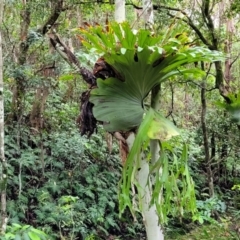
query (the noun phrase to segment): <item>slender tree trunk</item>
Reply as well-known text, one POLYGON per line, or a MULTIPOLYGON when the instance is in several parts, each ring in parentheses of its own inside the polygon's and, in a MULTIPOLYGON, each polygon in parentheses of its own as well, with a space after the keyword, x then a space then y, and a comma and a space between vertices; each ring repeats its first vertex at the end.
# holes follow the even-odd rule
MULTIPOLYGON (((145 227, 147 238, 149 240, 163 240, 164 236, 161 228, 159 225, 159 219, 156 210, 156 206, 154 205, 150 207, 150 203, 152 195, 152 193, 150 190, 152 182, 149 180, 148 182, 149 172, 149 164, 145 154, 143 152, 141 155, 139 170, 137 174, 136 173, 136 178, 138 182, 140 187, 139 190, 139 197, 141 200, 142 209, 141 213, 143 218, 143 222, 145 227)), ((159 158, 159 143, 155 141, 151 141, 150 145, 152 157, 151 155, 151 161, 157 161, 159 158)), ((135 139, 135 137, 134 133, 133 133, 128 136, 128 137, 126 141, 129 149, 132 147, 135 139)))
POLYGON ((121 22, 125 21, 125 0, 115 0, 115 16, 114 14, 115 21, 121 23, 121 22))
POLYGON ((152 29, 154 23, 154 19, 153 8, 152 0, 142 0, 143 8, 143 19, 146 26, 146 27, 150 27, 152 29))
POLYGON ((215 134, 216 133, 212 132, 211 137, 211 160, 214 161, 216 157, 216 147, 215 134))
MULTIPOLYGON (((208 137, 208 133, 206 123, 206 111, 207 109, 205 91, 206 93, 206 80, 204 79, 202 83, 201 94, 202 111, 201 114, 201 121, 203 137, 204 148, 205 156, 205 164, 207 172, 208 183, 209 189, 209 194, 211 198, 212 196, 213 198, 214 194, 213 175, 211 167, 211 161, 209 147, 208 137)), ((201 68, 204 69, 203 67, 201 68)), ((202 65, 203 66, 203 62, 202 65)))
MULTIPOLYGON (((220 149, 220 155, 219 172, 219 185, 226 187, 227 185, 226 176, 227 172, 226 165, 226 159, 228 155, 228 147, 229 139, 228 134, 229 128, 225 123, 225 125, 222 130, 223 132, 224 133, 220 136, 220 140, 222 144, 222 145, 220 149)), ((225 110, 223 114, 225 120, 226 116, 227 118, 227 113, 225 110)))
MULTIPOLYGON (((154 205, 150 207, 150 202, 152 197, 152 193, 150 190, 150 185, 152 184, 149 180, 148 182, 149 170, 149 164, 147 160, 145 155, 143 153, 140 163, 140 169, 137 176, 140 187, 141 185, 142 192, 139 192, 139 196, 141 196, 142 200, 142 209, 143 223, 144 223, 147 236, 147 240, 163 240, 164 238, 163 233, 160 226, 159 225, 158 216, 156 210, 156 206, 154 205)), ((157 161, 159 157, 159 144, 154 142, 151 142, 151 153, 156 155, 152 155, 152 157, 151 161, 153 161, 155 157, 157 161)))
MULTIPOLYGON (((140 169, 137 176, 140 185, 143 192, 139 194, 142 198, 142 213, 145 227, 148 240, 164 240, 164 235, 160 225, 159 224, 159 220, 156 209, 156 205, 152 205, 150 208, 150 203, 152 195, 150 189, 151 181, 147 182, 149 174, 149 162, 143 154, 140 163, 140 169)), ((153 6, 151 0, 143 0, 143 18, 146 25, 145 27, 152 29, 154 21, 153 16, 153 6)), ((158 111, 160 108, 160 84, 152 90, 151 103, 151 107, 158 111)), ((160 155, 160 148, 158 140, 151 140, 150 144, 151 160, 154 163, 159 159, 160 155)), ((151 180, 154 182, 154 179, 151 180)))
POLYGON ((5 157, 4 148, 4 108, 3 87, 3 67, 2 46, 2 28, 3 16, 4 0, 1 0, 0 3, 0 155, 1 161, 0 176, 1 206, 1 212, 0 227, 1 235, 5 235, 4 234, 6 230, 7 221, 8 221, 6 210, 6 196, 7 176, 7 165, 5 157))
MULTIPOLYGON (((30 23, 30 14, 31 14, 29 5, 28 0, 24 1, 20 15, 21 24, 20 22, 20 42, 18 52, 17 64, 22 67, 25 63, 27 58, 27 53, 29 48, 28 37, 28 31, 30 23)), ((12 118, 15 122, 16 121, 20 122, 23 110, 23 101, 25 93, 25 89, 26 79, 24 75, 25 74, 18 74, 15 78, 16 83, 13 90, 12 109, 12 114, 13 114, 12 118)))
MULTIPOLYGON (((50 92, 50 86, 47 86, 43 84, 41 86, 37 87, 35 95, 35 97, 30 114, 30 125, 32 128, 32 133, 39 133, 44 127, 44 116, 43 116, 45 108, 45 104, 47 100, 48 96, 50 92)), ((39 74, 41 74, 45 79, 49 78, 49 82, 51 82, 51 78, 52 78, 56 77, 55 66, 55 61, 54 63, 44 66, 39 70, 39 74)))
MULTIPOLYGON (((151 184, 154 184, 155 179, 152 179, 153 183, 149 180, 148 182, 149 170, 149 162, 145 155, 142 154, 140 162, 139 170, 137 175, 137 179, 142 190, 139 194, 142 201, 142 214, 148 240, 164 240, 164 235, 162 229, 159 223, 159 220, 156 209, 156 205, 152 205, 150 208, 150 204, 152 195, 151 188, 151 184)), ((151 140, 150 143, 151 161, 154 163, 159 159, 160 155, 160 148, 158 140, 151 140)), ((158 111, 160 108, 160 85, 157 85, 152 91, 151 103, 151 107, 158 111)))
POLYGON ((230 83, 234 81, 234 78, 232 74, 232 66, 236 59, 234 60, 232 60, 232 45, 233 41, 232 37, 235 33, 236 32, 234 26, 233 20, 231 19, 227 19, 226 24, 226 35, 227 33, 226 39, 224 43, 224 51, 226 54, 226 56, 228 56, 225 61, 224 77, 226 84, 226 90, 230 92, 231 90, 230 88, 232 87, 230 83))
POLYGON ((32 128, 32 133, 39 133, 44 127, 44 117, 43 117, 45 106, 46 101, 49 94, 49 87, 45 86, 43 86, 36 89, 36 91, 35 98, 30 115, 30 124, 32 128))
MULTIPOLYGON (((150 206, 151 194, 145 182, 145 185, 140 185, 144 187, 145 187, 145 194, 144 198, 146 206, 146 210, 142 213, 144 214, 145 222, 144 222, 147 234, 147 239, 150 240, 163 240, 164 238, 164 234, 160 224, 159 225, 158 217, 156 209, 156 205, 149 207, 150 206)), ((152 90, 151 103, 151 107, 156 110, 159 111, 160 109, 160 105, 161 89, 160 85, 158 85, 152 90)), ((160 150, 159 141, 157 140, 151 140, 150 143, 151 160, 153 164, 159 159, 160 155, 160 150)), ((141 163, 143 168, 147 169, 149 175, 149 164, 147 158, 143 159, 141 163)), ((144 175, 143 173, 142 177, 139 172, 139 179, 145 176, 144 175)), ((155 181, 153 178, 153 182, 155 181)))

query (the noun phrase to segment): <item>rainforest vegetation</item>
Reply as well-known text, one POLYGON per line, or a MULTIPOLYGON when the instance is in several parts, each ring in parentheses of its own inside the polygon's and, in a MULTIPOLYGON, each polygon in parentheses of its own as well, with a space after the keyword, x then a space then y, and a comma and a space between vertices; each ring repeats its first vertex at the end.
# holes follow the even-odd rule
POLYGON ((49 240, 163 240, 202 240, 215 239, 219 240, 240 239, 240 34, 240 6, 237 0, 95 0, 1 0, 0 5, 0 204, 0 239, 49 240))

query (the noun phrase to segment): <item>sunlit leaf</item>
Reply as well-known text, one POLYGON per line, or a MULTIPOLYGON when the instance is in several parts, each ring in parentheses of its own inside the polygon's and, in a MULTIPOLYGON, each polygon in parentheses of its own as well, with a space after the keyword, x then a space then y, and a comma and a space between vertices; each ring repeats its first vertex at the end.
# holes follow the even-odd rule
POLYGON ((59 78, 60 81, 66 81, 73 80, 74 76, 70 74, 64 74, 66 75, 61 75, 59 78))
POLYGON ((31 231, 29 232, 28 233, 28 234, 31 240, 41 240, 41 237, 40 239, 39 235, 32 231, 31 231))
POLYGON ((148 133, 147 133, 150 139, 157 139, 163 141, 169 140, 171 137, 179 135, 179 131, 178 130, 173 124, 173 123, 166 119, 156 112, 155 111, 153 120, 151 123, 149 128, 148 133))

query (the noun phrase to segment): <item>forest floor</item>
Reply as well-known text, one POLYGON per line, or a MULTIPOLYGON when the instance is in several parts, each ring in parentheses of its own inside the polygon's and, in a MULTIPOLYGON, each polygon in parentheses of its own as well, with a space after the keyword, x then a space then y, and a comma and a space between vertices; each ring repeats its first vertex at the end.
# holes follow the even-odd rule
POLYGON ((234 226, 230 224, 222 225, 211 224, 209 225, 205 225, 199 226, 190 232, 183 235, 178 233, 174 234, 173 232, 171 235, 171 237, 167 237, 166 240, 240 240, 240 234, 238 226, 234 226))

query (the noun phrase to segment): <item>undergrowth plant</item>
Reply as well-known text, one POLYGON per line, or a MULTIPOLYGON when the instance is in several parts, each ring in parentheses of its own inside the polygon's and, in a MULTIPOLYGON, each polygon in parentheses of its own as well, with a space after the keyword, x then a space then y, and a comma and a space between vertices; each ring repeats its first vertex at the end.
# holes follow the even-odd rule
POLYGON ((103 131, 99 128, 98 134, 93 135, 90 139, 80 136, 76 123, 76 118, 79 112, 79 94, 86 88, 80 82, 76 73, 72 73, 70 68, 63 62, 58 62, 59 77, 45 81, 54 85, 49 89, 50 93, 46 101, 45 108, 43 114, 43 128, 38 131, 29 126, 29 116, 31 109, 31 104, 35 96, 35 86, 43 83, 34 78, 30 78, 28 87, 24 100, 24 107, 21 122, 8 121, 11 117, 12 92, 8 89, 12 89, 12 83, 10 78, 6 81, 5 102, 5 115, 6 119, 5 132, 6 157, 9 163, 8 176, 8 190, 7 194, 8 200, 7 209, 9 218, 8 229, 14 233, 12 226, 18 224, 29 230, 34 228, 44 232, 53 239, 65 238, 70 239, 86 239, 91 237, 95 239, 105 239, 109 236, 125 236, 125 239, 133 239, 143 234, 141 223, 132 223, 128 212, 119 220, 117 192, 121 169, 117 146, 113 143, 111 154, 108 149, 103 131))
POLYGON ((5 240, 23 240, 21 239, 28 240, 49 240, 49 236, 42 231, 35 228, 29 225, 22 225, 15 223, 11 224, 13 225, 7 227, 7 230, 3 238, 0 239, 5 240))
MULTIPOLYGON (((129 239, 133 239, 134 236, 141 235, 141 223, 132 224, 127 213, 120 220, 118 213, 118 184, 120 177, 121 167, 116 146, 113 143, 113 148, 110 155, 104 138, 104 134, 100 132, 98 135, 93 135, 91 139, 80 137, 77 129, 73 124, 70 131, 63 130, 40 136, 31 136, 27 129, 21 131, 21 145, 19 149, 15 144, 14 130, 9 129, 6 142, 7 150, 6 152, 10 163, 9 174, 8 195, 10 199, 8 203, 9 224, 16 224, 25 223, 42 230, 54 239, 59 239, 60 236, 71 239, 87 239, 90 235, 96 239, 104 239, 111 234, 117 236, 123 235, 129 239), (36 147, 40 140, 43 144, 43 159, 40 149, 36 147), (28 146, 30 140, 32 145, 28 146)), ((29 226, 28 230, 33 229, 29 226)))

